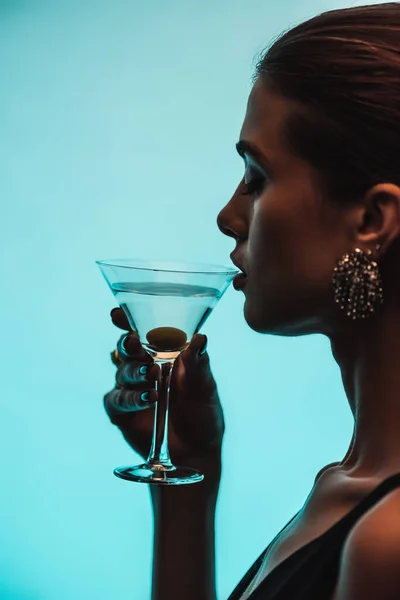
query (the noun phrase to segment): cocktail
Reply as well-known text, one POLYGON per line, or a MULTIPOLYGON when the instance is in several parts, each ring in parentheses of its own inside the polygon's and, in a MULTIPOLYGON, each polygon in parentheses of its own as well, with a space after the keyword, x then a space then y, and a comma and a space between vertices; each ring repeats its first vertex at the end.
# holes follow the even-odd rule
POLYGON ((186 349, 195 333, 198 333, 239 271, 230 267, 212 264, 183 261, 155 261, 144 259, 118 259, 96 261, 119 305, 124 310, 132 330, 136 331, 142 345, 160 367, 160 379, 157 383, 158 400, 156 404, 152 444, 147 461, 140 465, 115 468, 114 474, 123 479, 145 483, 168 485, 178 485, 195 483, 203 480, 204 475, 197 470, 173 465, 170 458, 168 444, 168 417, 170 384, 173 365, 178 355, 186 349))

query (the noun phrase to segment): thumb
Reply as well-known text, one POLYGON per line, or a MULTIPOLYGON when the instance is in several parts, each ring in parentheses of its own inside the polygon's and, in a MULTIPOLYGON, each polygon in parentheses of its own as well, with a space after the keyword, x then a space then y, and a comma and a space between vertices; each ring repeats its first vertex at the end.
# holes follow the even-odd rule
POLYGON ((208 342, 207 336, 203 334, 196 333, 193 337, 187 349, 186 350, 187 354, 186 358, 191 361, 201 359, 205 354, 207 350, 208 342))
POLYGON ((207 350, 208 342, 207 336, 203 334, 195 334, 192 339, 189 345, 180 356, 183 367, 186 375, 190 381, 193 375, 196 379, 199 375, 202 377, 209 367, 210 361, 207 350))
POLYGON ((190 379, 193 374, 198 375, 201 370, 209 364, 209 358, 206 351, 208 342, 207 337, 203 334, 196 333, 193 337, 187 348, 179 355, 173 370, 172 377, 176 384, 182 384, 186 376, 190 379))
POLYGON ((209 355, 207 351, 208 340, 206 335, 202 334, 195 334, 192 339, 188 347, 179 356, 179 363, 176 365, 177 369, 172 373, 171 390, 178 392, 176 395, 176 402, 171 403, 171 411, 181 410, 182 403, 186 406, 200 404, 204 406, 215 406, 219 404, 219 399, 216 382, 212 373, 211 368, 209 355))

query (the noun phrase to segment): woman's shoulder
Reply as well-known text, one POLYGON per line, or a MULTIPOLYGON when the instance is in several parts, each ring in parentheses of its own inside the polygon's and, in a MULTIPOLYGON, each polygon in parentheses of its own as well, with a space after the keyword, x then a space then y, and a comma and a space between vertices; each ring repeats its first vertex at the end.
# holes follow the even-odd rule
POLYGON ((325 471, 331 467, 335 466, 341 463, 337 462, 333 462, 323 466, 317 474, 315 478, 315 483, 325 471))

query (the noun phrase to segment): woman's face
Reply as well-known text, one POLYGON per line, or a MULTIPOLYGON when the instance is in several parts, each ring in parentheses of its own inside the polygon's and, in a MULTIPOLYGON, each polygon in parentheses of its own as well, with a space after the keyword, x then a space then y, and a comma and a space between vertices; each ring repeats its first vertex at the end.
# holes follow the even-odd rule
POLYGON ((245 298, 244 315, 249 326, 257 332, 284 335, 297 335, 326 332, 339 313, 332 290, 332 272, 339 258, 352 249, 351 240, 352 231, 346 224, 346 211, 328 202, 318 189, 316 173, 309 164, 292 155, 280 139, 280 129, 293 105, 288 101, 268 91, 264 83, 259 80, 254 86, 249 99, 238 148, 244 159, 245 175, 231 199, 218 215, 217 224, 221 231, 237 240, 235 256, 248 278, 243 291, 245 298))

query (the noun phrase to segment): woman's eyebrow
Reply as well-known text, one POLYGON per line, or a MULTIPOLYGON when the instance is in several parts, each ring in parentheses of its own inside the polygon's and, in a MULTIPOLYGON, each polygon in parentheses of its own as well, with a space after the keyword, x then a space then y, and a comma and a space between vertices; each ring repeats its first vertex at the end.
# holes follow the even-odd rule
POLYGON ((245 159, 247 155, 254 158, 259 164, 267 169, 271 169, 271 164, 259 149, 252 143, 242 139, 236 144, 236 149, 238 153, 241 157, 245 159))

